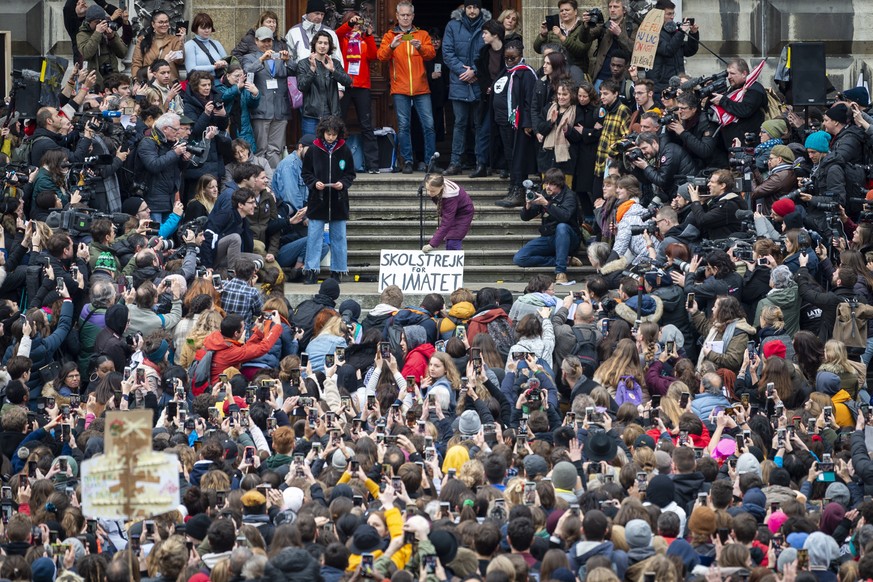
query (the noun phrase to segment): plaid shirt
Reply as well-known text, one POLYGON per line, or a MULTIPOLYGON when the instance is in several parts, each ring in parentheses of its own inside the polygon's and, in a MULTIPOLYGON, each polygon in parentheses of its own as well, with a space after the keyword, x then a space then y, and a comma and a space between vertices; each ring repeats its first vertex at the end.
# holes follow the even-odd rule
POLYGON ((601 176, 604 174, 606 163, 613 145, 627 135, 629 130, 630 110, 624 105, 619 102, 617 108, 613 111, 603 108, 606 113, 603 122, 603 126, 596 154, 595 169, 595 176, 601 176))
POLYGON ((237 314, 241 316, 245 319, 246 329, 250 330, 253 324, 254 316, 261 314, 263 303, 263 298, 259 289, 251 286, 248 283, 237 278, 235 278, 225 283, 221 291, 221 306, 227 314, 237 314))

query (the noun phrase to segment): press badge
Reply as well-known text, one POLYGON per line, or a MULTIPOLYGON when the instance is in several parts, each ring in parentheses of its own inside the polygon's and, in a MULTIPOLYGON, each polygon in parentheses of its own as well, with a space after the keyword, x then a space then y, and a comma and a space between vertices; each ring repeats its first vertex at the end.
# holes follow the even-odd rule
POLYGON ((266 89, 271 90, 277 90, 278 88, 278 82, 275 78, 270 78, 266 80, 266 89))
POLYGON ((350 76, 356 76, 360 74, 360 66, 361 64, 359 60, 354 62, 350 62, 348 66, 348 71, 347 71, 350 76))

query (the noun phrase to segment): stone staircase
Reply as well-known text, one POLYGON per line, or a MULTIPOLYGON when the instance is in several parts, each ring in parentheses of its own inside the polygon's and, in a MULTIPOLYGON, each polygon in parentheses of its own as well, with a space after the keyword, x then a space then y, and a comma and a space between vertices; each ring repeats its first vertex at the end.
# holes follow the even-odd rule
MULTIPOLYGON (((424 174, 396 174, 359 174, 350 192, 351 217, 347 225, 349 281, 342 284, 343 297, 355 296, 366 310, 378 302, 377 280, 379 269, 380 250, 384 248, 409 250, 419 248, 419 201, 416 193, 424 174)), ((523 268, 513 266, 512 257, 526 241, 538 236, 539 221, 522 222, 517 209, 504 209, 493 204, 507 193, 508 181, 495 177, 472 179, 460 175, 457 180, 472 197, 476 212, 471 230, 464 242, 465 262, 464 285, 472 290, 487 286, 507 287, 519 293, 533 275, 539 273, 554 274, 553 267, 523 268)), ((436 227, 436 206, 426 198, 424 209, 424 239, 426 244, 436 227)), ((286 293, 293 306, 316 290, 312 287, 288 283, 286 293)), ((569 269, 569 278, 579 281, 592 271, 589 266, 569 269)), ((413 304, 417 298, 409 297, 405 303, 413 304)))

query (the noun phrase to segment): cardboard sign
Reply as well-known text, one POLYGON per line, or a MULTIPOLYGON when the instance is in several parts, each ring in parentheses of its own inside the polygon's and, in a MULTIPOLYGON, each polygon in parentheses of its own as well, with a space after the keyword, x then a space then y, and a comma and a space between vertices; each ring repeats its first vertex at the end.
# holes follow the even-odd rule
POLYGON ((113 411, 106 415, 106 443, 105 454, 83 462, 81 468, 82 512, 88 518, 113 520, 120 519, 140 520, 175 509, 180 504, 179 473, 179 460, 175 454, 161 453, 152 450, 151 435, 153 414, 151 410, 113 411))
POLYGON ((653 68, 655 58, 664 19, 664 11, 659 9, 651 9, 639 27, 634 44, 633 52, 630 65, 634 65, 640 68, 649 69, 653 68))
POLYGON ((418 294, 439 293, 450 293, 463 286, 464 251, 435 251, 424 253, 418 250, 392 250, 382 249, 380 257, 379 288, 380 293, 389 285, 398 285, 404 293, 418 294))

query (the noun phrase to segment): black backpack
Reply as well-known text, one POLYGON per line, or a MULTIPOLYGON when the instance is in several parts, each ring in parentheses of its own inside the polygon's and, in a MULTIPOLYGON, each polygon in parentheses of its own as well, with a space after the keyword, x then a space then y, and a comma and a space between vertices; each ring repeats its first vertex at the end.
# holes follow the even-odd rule
POLYGON ((575 337, 576 344, 573 350, 572 354, 579 358, 585 374, 589 378, 593 377, 595 371, 598 365, 597 352, 597 335, 595 331, 590 329, 573 326, 571 329, 575 337))

